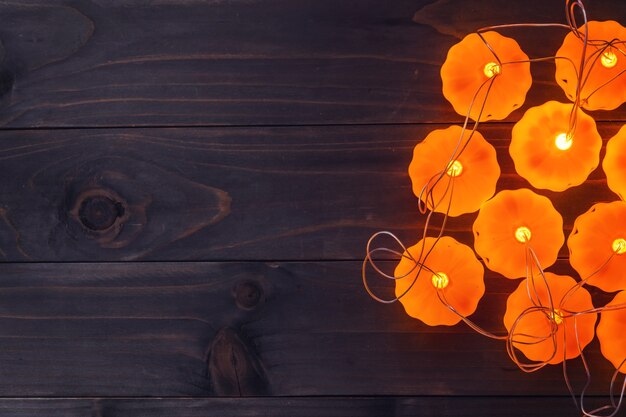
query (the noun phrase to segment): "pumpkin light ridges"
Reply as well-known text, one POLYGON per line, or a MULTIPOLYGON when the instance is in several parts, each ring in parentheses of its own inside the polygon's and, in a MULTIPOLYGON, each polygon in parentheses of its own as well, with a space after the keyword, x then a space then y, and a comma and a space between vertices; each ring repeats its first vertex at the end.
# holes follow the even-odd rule
POLYGON ((459 126, 451 126, 445 129, 438 129, 429 133, 426 138, 415 146, 412 160, 408 168, 408 172, 412 183, 413 192, 415 196, 424 200, 429 209, 442 213, 447 213, 449 206, 449 216, 456 216, 477 211, 482 203, 495 194, 496 185, 500 172, 495 149, 483 137, 477 130, 470 139, 470 131, 465 131, 459 146, 459 141, 463 129, 459 126), (435 181, 446 168, 455 149, 460 149, 467 144, 462 153, 456 155, 454 159, 459 161, 463 168, 462 173, 453 179, 444 173, 435 185, 435 181), (428 194, 432 194, 432 198, 437 206, 433 207, 428 194), (453 188, 449 183, 454 180, 453 188))
POLYGON ((532 237, 528 244, 535 252, 543 268, 547 268, 557 260, 558 252, 564 241, 563 229, 563 220, 548 198, 537 194, 528 189, 503 190, 483 205, 473 225, 475 251, 485 260, 487 266, 492 270, 510 279, 516 279, 526 276, 526 245, 518 241, 515 236, 516 229, 520 227, 526 227, 531 231, 532 237))
MULTIPOLYGON (((450 281, 448 286, 442 290, 450 303, 459 313, 465 316, 471 315, 475 310, 479 301, 484 294, 485 289, 483 279, 484 269, 469 247, 460 243, 451 237, 444 236, 435 244, 436 238, 428 238, 407 249, 413 258, 420 263, 419 256, 424 245, 424 254, 432 249, 424 263, 430 270, 447 274, 450 281)), ((404 256, 397 266, 394 273, 396 277, 404 277, 396 280, 395 296, 401 296, 415 280, 412 288, 400 300, 409 315, 420 320, 429 325, 453 325, 461 321, 460 317, 442 304, 437 295, 437 289, 432 285, 431 278, 433 273, 426 269, 420 270, 414 261, 404 256)))
POLYGON ((481 34, 497 54, 502 63, 500 73, 491 79, 484 75, 484 66, 490 63, 497 63, 497 59, 480 37, 476 34, 467 35, 462 41, 451 47, 440 72, 443 86, 443 95, 452 105, 455 111, 464 117, 469 113, 470 118, 477 121, 479 117, 482 103, 486 103, 479 121, 506 119, 509 114, 523 104, 532 82, 528 57, 521 49, 515 40, 503 36, 496 32, 490 31, 481 34))
MULTIPOLYGON (((544 307, 522 317, 513 331, 517 336, 513 338, 513 346, 521 351, 529 360, 542 362, 547 361, 551 364, 562 363, 564 350, 566 359, 570 359, 579 356, 574 325, 574 319, 569 312, 582 312, 593 308, 591 297, 588 291, 583 288, 579 288, 574 291, 562 302, 561 301, 571 288, 577 284, 571 276, 559 275, 545 272, 545 283, 542 277, 534 277, 534 283, 531 287, 536 291, 533 296, 537 297, 535 303, 539 303, 544 307), (541 341, 528 336, 518 336, 522 334, 538 337, 545 337, 552 334, 550 306, 556 311, 551 313, 559 315, 557 326, 557 333, 553 336, 541 341), (567 334, 564 347, 563 334, 564 330, 567 334), (548 294, 546 282, 550 290, 551 300, 548 294), (530 344, 520 342, 535 342, 530 344), (553 343, 556 342, 556 351, 553 343)), ((504 321, 505 326, 509 332, 513 330, 514 323, 526 309, 534 307, 534 303, 528 298, 528 287, 529 283, 526 278, 508 298, 504 321)), ((596 320, 596 314, 584 314, 576 318, 576 324, 581 350, 594 338, 594 328, 596 320)))
POLYGON ((626 258, 623 254, 619 255, 614 254, 612 245, 615 240, 621 238, 626 238, 626 202, 620 201, 615 201, 610 203, 597 203, 575 220, 573 230, 568 239, 567 244, 569 248, 570 255, 569 259, 572 266, 583 279, 590 277, 586 283, 609 292, 622 290, 626 288, 626 276, 622 271, 626 270, 626 258))
POLYGON ((606 177, 608 187, 623 200, 626 195, 626 124, 607 142, 606 149, 606 153, 602 163, 602 167, 606 177))
MULTIPOLYGON (((616 369, 621 365, 620 372, 626 373, 626 366, 622 364, 626 356, 626 334, 623 330, 626 323, 626 310, 621 309, 609 310, 601 312, 600 322, 597 328, 597 335, 600 342, 600 346, 602 355, 611 362, 616 369)), ((607 307, 616 306, 626 303, 626 291, 620 291, 607 305, 607 307)))
MULTIPOLYGON (((587 65, 582 77, 587 79, 581 89, 581 104, 583 108, 590 110, 613 110, 626 101, 626 74, 622 74, 608 84, 604 85, 607 81, 616 76, 626 69, 626 57, 618 52, 616 65, 609 68, 603 66, 598 53, 603 46, 597 45, 599 41, 610 42, 617 39, 626 40, 626 29, 617 22, 611 20, 607 21, 588 21, 588 28, 590 41, 586 52, 587 65)), ((582 40, 578 38, 572 33, 568 33, 556 54, 560 59, 555 59, 555 78, 557 83, 563 90, 568 98, 574 102, 576 90, 576 79, 578 75, 578 68, 573 67, 569 60, 578 61, 582 53, 582 40)), ((579 28, 579 33, 585 33, 585 26, 579 28)), ((620 48, 624 48, 623 44, 620 48)))
POLYGON ((529 109, 513 127, 509 153, 513 160, 516 172, 536 188, 554 191, 563 191, 568 188, 582 184, 588 176, 599 164, 599 156, 602 145, 602 140, 591 117, 578 110, 577 122, 572 135, 570 131, 570 122, 569 118, 573 105, 551 101, 529 109), (557 140, 559 135, 567 135, 571 143, 570 147, 564 150, 559 148, 557 140))

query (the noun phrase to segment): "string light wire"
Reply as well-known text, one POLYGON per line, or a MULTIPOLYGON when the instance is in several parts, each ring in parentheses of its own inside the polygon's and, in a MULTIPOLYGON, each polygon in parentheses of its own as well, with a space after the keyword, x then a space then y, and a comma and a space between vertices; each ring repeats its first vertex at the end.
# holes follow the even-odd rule
MULTIPOLYGON (((525 240, 526 270, 525 274, 526 290, 531 306, 525 309, 516 317, 509 331, 502 334, 487 330, 459 312, 447 299, 445 288, 436 288, 436 293, 442 304, 455 314, 470 328, 479 334, 488 338, 505 342, 507 354, 520 370, 527 373, 536 372, 550 363, 557 355, 559 341, 563 346, 562 368, 565 384, 579 411, 586 417, 614 417, 620 410, 626 390, 626 376, 623 377, 619 393, 615 395, 615 387, 622 367, 626 362, 626 357, 612 375, 609 390, 609 404, 588 410, 585 405, 585 400, 592 377, 578 333, 578 317, 610 311, 626 309, 626 303, 597 307, 582 311, 568 310, 566 306, 569 299, 595 275, 604 269, 615 256, 615 252, 600 264, 596 270, 576 283, 558 300, 554 300, 543 269, 530 242, 525 240), (566 360, 567 332, 562 330, 562 341, 558 340, 560 325, 573 327, 579 357, 585 373, 583 388, 577 396, 570 379, 566 360), (524 361, 520 357, 516 346, 541 344, 548 340, 552 347, 550 356, 541 361, 524 361), (515 330, 523 320, 531 314, 543 317, 548 325, 548 334, 538 335, 519 333, 515 330), (546 290, 547 303, 541 301, 538 285, 546 290)), ((422 234, 422 243, 429 235, 434 213, 447 198, 448 202, 440 224, 436 229, 436 238, 428 250, 423 243, 418 253, 415 257, 397 236, 389 231, 381 231, 372 235, 366 244, 366 253, 362 266, 362 279, 364 287, 370 297, 381 303, 390 304, 398 301, 409 293, 423 270, 436 274, 427 264, 427 259, 445 232, 454 190, 455 176, 446 174, 450 166, 465 150, 478 128, 490 92, 494 83, 500 75, 501 71, 487 78, 478 88, 469 105, 456 146, 444 166, 426 182, 418 196, 418 208, 420 213, 426 216, 422 234), (375 294, 368 281, 369 267, 377 276, 393 281, 413 277, 409 287, 396 297, 385 299, 375 294), (377 263, 375 256, 379 254, 393 255, 395 260, 405 258, 413 262, 413 267, 401 276, 386 273, 377 263), (390 238, 400 250, 376 245, 381 238, 390 238), (475 104, 480 106, 478 116, 470 128, 470 115, 475 104), (434 190, 442 181, 446 181, 442 195, 436 200, 434 190), (486 89, 482 103, 477 103, 477 98, 486 89)), ((575 133, 578 112, 591 96, 623 75, 626 70, 620 72, 593 90, 585 98, 580 95, 588 80, 592 69, 606 52, 610 51, 626 58, 625 41, 616 38, 610 41, 589 39, 588 20, 582 0, 565 0, 566 24, 552 23, 520 23, 489 26, 478 29, 476 33, 490 52, 500 68, 515 64, 565 60, 574 68, 576 75, 576 91, 570 115, 567 136, 572 138, 575 133), (503 62, 482 34, 492 30, 518 28, 565 28, 582 42, 581 56, 578 63, 567 57, 555 56, 532 58, 526 60, 503 62), (584 30, 580 31, 576 16, 577 10, 582 17, 584 30), (588 47, 594 49, 587 58, 588 47)))

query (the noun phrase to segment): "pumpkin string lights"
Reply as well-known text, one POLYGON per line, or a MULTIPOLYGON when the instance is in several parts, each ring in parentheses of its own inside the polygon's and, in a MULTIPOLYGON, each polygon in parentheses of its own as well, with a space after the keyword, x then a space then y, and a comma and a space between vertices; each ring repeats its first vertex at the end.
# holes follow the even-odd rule
POLYGON ((573 105, 550 101, 542 105, 530 108, 514 126, 509 151, 517 173, 537 189, 546 189, 554 191, 563 191, 568 188, 582 184, 599 163, 599 157, 602 141, 593 119, 578 108, 574 129, 568 128, 573 105))
POLYGON ((400 301, 408 315, 430 326, 465 324, 479 334, 504 343, 508 356, 523 372, 534 372, 550 365, 562 365, 565 384, 581 414, 588 417, 613 416, 620 410, 626 385, 626 339, 626 259, 626 125, 609 141, 602 165, 609 187, 622 200, 596 204, 577 218, 567 241, 570 263, 579 278, 544 271, 554 264, 564 243, 563 220, 548 198, 528 188, 495 192, 500 170, 494 149, 478 130, 480 123, 504 119, 523 106, 532 82, 530 64, 552 62, 555 66, 555 80, 571 103, 552 101, 527 109, 512 128, 509 150, 516 172, 537 190, 560 192, 583 183, 599 164, 602 141, 590 111, 614 109, 626 102, 626 29, 616 21, 588 21, 582 0, 565 0, 566 23, 514 24, 485 27, 467 36, 450 48, 440 71, 444 96, 465 123, 432 131, 415 146, 408 172, 424 225, 419 241, 408 249, 392 232, 380 231, 368 240, 362 270, 363 286, 375 301, 388 304, 400 301), (506 278, 523 280, 509 295, 503 321, 505 330, 491 332, 470 319, 485 292, 483 265, 506 278), (588 410, 584 400, 592 375, 584 354, 585 347, 593 340, 597 333, 603 355, 616 367, 611 379, 608 405, 588 410), (539 30, 546 27, 565 29, 565 39, 554 56, 529 58, 515 40, 499 33, 515 27, 539 30), (477 212, 473 226, 474 249, 446 235, 448 218, 477 212), (374 293, 369 283, 371 271, 395 283, 395 297, 383 298, 374 293), (579 358, 587 379, 581 391, 576 393, 570 381, 567 362, 579 358), (618 294, 604 306, 594 306, 588 287, 618 294), (393 272, 386 272, 376 258, 382 254, 399 259, 393 272), (384 238, 391 239, 397 249, 378 244, 384 238))

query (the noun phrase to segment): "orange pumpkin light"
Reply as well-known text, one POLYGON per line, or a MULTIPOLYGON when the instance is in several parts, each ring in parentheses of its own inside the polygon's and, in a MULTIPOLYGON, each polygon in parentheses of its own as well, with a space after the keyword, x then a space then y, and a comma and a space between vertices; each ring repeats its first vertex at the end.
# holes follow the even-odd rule
POLYGON ((492 52, 478 34, 469 34, 460 42, 452 46, 441 69, 444 96, 452 105, 457 113, 463 116, 468 116, 477 122, 484 102, 485 104, 479 121, 504 119, 514 110, 522 105, 532 82, 528 57, 521 49, 515 40, 503 36, 496 32, 490 31, 481 34, 494 52, 492 52))
POLYGON ((606 176, 608 187, 614 192, 623 200, 626 196, 626 125, 624 125, 615 136, 609 139, 606 148, 606 154, 602 166, 606 176))
POLYGON ((494 196, 500 171, 494 148, 476 130, 482 122, 506 119, 524 103, 532 82, 530 63, 555 60, 557 82, 571 102, 550 101, 527 110, 512 127, 509 151, 517 173, 536 188, 558 192, 583 184, 598 165, 603 142, 594 120, 585 110, 612 110, 626 102, 626 28, 614 21, 588 23, 583 0, 565 0, 566 23, 521 23, 494 25, 477 30, 450 48, 440 71, 444 96, 464 119, 463 128, 455 126, 432 131, 415 147, 408 171, 421 213, 426 215, 421 242, 407 249, 399 238, 389 231, 376 232, 369 240, 361 271, 364 288, 374 300, 387 304, 400 301, 408 315, 430 326, 443 325, 451 326, 463 321, 472 331, 491 339, 505 341, 508 356, 523 372, 534 372, 549 364, 563 363, 563 378, 580 411, 586 415, 617 414, 626 396, 624 389, 617 398, 611 393, 610 404, 587 411, 584 401, 591 377, 583 351, 594 338, 597 315, 603 314, 597 329, 603 355, 626 375, 626 180, 626 124, 608 142, 603 167, 608 185, 623 201, 597 204, 576 219, 568 241, 570 263, 582 279, 545 272, 556 261, 565 240, 562 217, 549 199, 526 188, 501 191, 494 196), (498 335, 466 318, 474 313, 485 291, 483 266, 509 279, 526 278, 508 297, 503 321, 508 334, 498 335), (492 30, 520 28, 531 30, 550 27, 568 30, 557 56, 528 58, 516 41, 492 30), (472 227, 475 251, 450 237, 441 237, 449 227, 447 216, 430 216, 434 212, 457 216, 479 210, 472 227), (395 279, 395 298, 379 298, 367 281, 371 270, 384 279, 395 279), (580 393, 575 392, 565 361, 579 356, 585 366, 587 380, 580 393), (586 283, 610 292, 621 291, 610 304, 594 308, 586 283), (374 260, 377 253, 398 255, 404 252, 392 276, 374 260), (380 236, 388 236, 401 250, 372 244, 380 236), (438 230, 440 238, 429 237, 431 227, 438 230), (582 18, 583 27, 576 29, 582 18))
MULTIPOLYGON (((620 43, 608 44, 616 40, 626 40, 626 28, 614 21, 591 21, 587 23, 588 31, 588 42, 585 59, 586 65, 581 80, 581 104, 583 108, 590 110, 613 110, 626 101, 626 58, 624 45, 620 43)), ((566 36, 562 45, 557 53, 556 65, 556 80, 570 100, 575 101, 577 83, 578 63, 582 54, 583 40, 570 31, 566 36)), ((580 35, 584 36, 586 28, 584 24, 579 30, 580 35)))
POLYGON ((400 300, 409 316, 419 319, 429 326, 456 324, 462 319, 445 306, 438 297, 437 291, 441 291, 448 303, 457 311, 464 316, 469 316, 475 311, 479 301, 484 294, 485 289, 483 280, 484 270, 482 265, 476 258, 472 249, 450 237, 443 236, 438 242, 435 238, 428 237, 406 250, 416 260, 420 261, 420 254, 430 253, 423 264, 427 267, 420 270, 413 260, 403 256, 395 270, 394 274, 397 279, 395 291, 397 298, 405 293, 409 287, 414 282, 411 288, 400 300))
POLYGON ((469 140, 470 131, 466 131, 461 140, 462 127, 456 126, 451 126, 446 129, 434 130, 421 142, 415 146, 412 160, 408 168, 408 172, 412 182, 413 191, 416 196, 423 199, 429 209, 454 216, 477 211, 483 202, 492 197, 495 192, 497 181, 500 175, 500 170, 496 157, 496 151, 483 137, 477 130, 469 140), (435 182, 444 169, 446 171, 440 181, 435 182), (468 144, 460 155, 456 147, 460 150, 466 144, 468 144), (450 160, 456 149, 457 154, 450 160), (429 194, 433 199, 426 198, 429 194), (453 187, 449 182, 454 181, 453 187))
POLYGON ((563 220, 548 198, 537 194, 528 189, 519 189, 514 191, 508 190, 501 191, 492 199, 483 204, 473 225, 473 230, 475 241, 475 250, 483 259, 488 268, 511 279, 525 277, 527 268, 526 247, 527 243, 534 251, 543 269, 549 266, 556 261, 559 249, 564 244, 563 220))
POLYGON ((514 126, 509 151, 518 174, 527 180, 536 188, 562 191, 570 187, 582 184, 588 176, 598 165, 602 141, 593 118, 578 110, 576 125, 573 134, 569 134, 570 115, 573 105, 550 101, 540 106, 530 108, 514 126))
POLYGON ((626 291, 622 291, 617 294, 613 300, 606 305, 607 309, 601 313, 601 317, 600 322, 597 328, 597 335, 600 342, 602 355, 611 362, 616 369, 619 367, 621 373, 626 373, 626 365, 623 363, 626 358, 626 332, 624 332, 624 327, 626 323, 626 309, 618 307, 621 305, 626 305, 626 291), (619 309, 611 310, 611 307, 619 309))
POLYGON ((570 251, 570 263, 583 279, 589 278, 587 283, 608 292, 612 292, 626 289, 626 202, 619 201, 608 203, 597 203, 588 211, 577 218, 567 243, 570 251))
POLYGON ((580 312, 593 309, 591 297, 587 290, 583 288, 578 288, 562 301, 563 298, 576 283, 572 277, 545 273, 545 282, 541 276, 535 276, 532 283, 525 279, 508 298, 504 322, 506 328, 511 333, 514 347, 519 349, 529 360, 554 364, 562 363, 565 351, 565 359, 575 358, 580 354, 576 337, 577 332, 581 350, 590 343, 594 336, 594 328, 597 317, 596 313, 588 314, 581 314, 574 319, 570 312, 580 312), (553 325, 558 329, 553 333, 553 325), (537 305, 542 306, 538 308, 532 308, 537 305), (576 320, 576 328, 573 321, 576 320))

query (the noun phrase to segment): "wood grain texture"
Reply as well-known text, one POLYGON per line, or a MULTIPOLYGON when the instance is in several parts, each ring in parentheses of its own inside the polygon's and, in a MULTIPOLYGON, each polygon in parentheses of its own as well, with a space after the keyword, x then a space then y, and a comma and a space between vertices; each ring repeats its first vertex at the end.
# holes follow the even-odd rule
MULTIPOLYGON (((568 395, 559 365, 529 375, 519 371, 509 359, 503 343, 480 337, 463 325, 430 327, 406 316, 401 305, 381 305, 368 298, 359 279, 360 262, 247 263, 110 263, 4 264, 0 288, 0 396, 219 396, 420 395, 568 395)), ((473 318, 487 329, 503 332, 502 318, 508 295, 520 283, 487 273, 487 292, 473 318)), ((594 341, 586 351, 594 373, 590 394, 606 395, 613 366, 600 355, 598 343, 594 341)), ((579 361, 570 361, 572 380, 578 388, 583 382, 579 361)), ((390 294, 389 282, 374 281, 371 285, 381 296, 390 294)), ((572 271, 564 261, 549 270, 562 274, 572 271)), ((606 303, 611 297, 598 291, 592 293, 597 304, 606 303)))
MULTIPOLYGON (((381 305, 368 298, 359 279, 366 238, 380 229, 394 231, 408 244, 417 241, 423 225, 406 171, 414 146, 432 130, 461 120, 442 96, 439 70, 449 47, 479 27, 500 23, 564 21, 562 1, 457 0, 54 0, 0 1, 0 233, 0 343, 0 416, 136 417, 265 416, 576 416, 558 365, 527 376, 514 366, 501 343, 483 338, 464 326, 428 327, 406 316, 401 305, 381 305)), ((534 83, 525 105, 503 123, 484 125, 480 130, 496 148, 503 174, 497 189, 528 187, 515 173, 507 150, 512 124, 530 106, 566 97, 554 83, 553 63, 532 64, 534 83)), ((596 202, 615 200, 598 168, 585 184, 563 193, 545 192, 564 216, 567 235, 575 218, 596 202)), ((486 272, 487 292, 473 319, 489 330, 501 331, 507 296, 519 284, 486 272)), ((562 30, 507 30, 531 57, 552 55, 561 43, 562 30)), ((593 373, 589 394, 605 396, 613 370, 594 340, 585 351, 593 373)), ((590 19, 626 21, 626 5, 620 0, 586 2, 590 19)), ((605 143, 626 121, 626 105, 615 111, 593 113, 605 143)), ((448 233, 471 246, 473 214, 449 220, 448 233)), ((577 391, 585 383, 579 361, 568 364, 577 391)), ((552 272, 572 275, 564 248, 552 272)), ((375 281, 372 288, 380 295, 392 294, 389 282, 375 281)), ((611 295, 592 290, 596 306, 610 301, 611 295)), ((589 398, 597 406, 607 398, 589 398)))
MULTIPOLYGON (((342 127, 69 130, 0 132, 0 257, 7 261, 228 260, 311 260, 362 259, 366 239, 377 230, 392 230, 408 243, 414 243, 421 234, 424 218, 418 212, 407 171, 414 146, 432 130, 446 125, 412 126, 364 126, 342 127)), ((616 200, 617 196, 607 189, 603 171, 599 167, 585 184, 562 193, 545 192, 564 216, 567 235, 575 218, 596 202, 616 200)), ((499 189, 527 188, 530 184, 516 175, 508 151, 510 124, 489 124, 480 129, 496 148, 503 173, 498 184, 499 189)), ((472 245, 471 226, 475 217, 474 213, 449 220, 448 234, 472 245)), ((599 125, 604 140, 614 135, 622 123, 603 123, 599 125)))
MULTIPOLYGON (((514 417, 525 417, 529 415, 558 417, 575 415, 575 407, 570 398, 560 397, 456 397, 383 397, 375 398, 353 397, 342 398, 324 397, 309 398, 294 397, 290 398, 251 398, 237 399, 217 398, 185 399, 165 399, 149 398, 135 399, 113 398, 75 399, 0 399, 0 413, 14 417, 165 417, 261 417, 269 416, 278 417, 341 417, 345 416, 358 417, 461 417, 476 416, 499 417, 504 415, 514 417)), ((603 398, 590 398, 589 402, 590 406, 607 400, 603 398)))
MULTIPOLYGON (((476 0, 460 2, 449 0, 350 0, 190 1, 162 0, 157 3, 131 0, 115 1, 30 0, 0 3, 4 23, 0 31, 0 125, 12 127, 198 125, 405 123, 461 120, 442 96, 439 69, 450 46, 466 34, 486 25, 516 22, 565 22, 562 2, 536 0, 512 3, 506 0, 476 0)), ((531 57, 548 56, 555 54, 564 35, 561 30, 509 30, 531 57)), ((550 99, 565 100, 565 95, 554 83, 553 63, 533 65, 534 86, 527 105, 535 105, 550 99)), ((587 2, 589 16, 594 19, 626 21, 626 8, 620 0, 587 2)), ((625 117, 626 107, 611 113, 598 112, 598 119, 625 117)))

